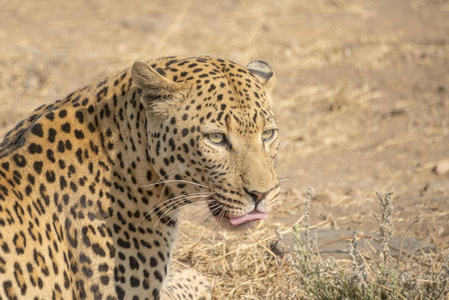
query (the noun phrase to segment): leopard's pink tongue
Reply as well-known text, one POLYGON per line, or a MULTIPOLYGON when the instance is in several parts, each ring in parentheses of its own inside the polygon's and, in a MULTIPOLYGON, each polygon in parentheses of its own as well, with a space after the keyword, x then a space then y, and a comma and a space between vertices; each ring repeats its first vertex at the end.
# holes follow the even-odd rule
POLYGON ((242 216, 236 217, 231 217, 230 220, 231 224, 234 225, 238 225, 242 224, 246 222, 257 220, 266 219, 268 218, 268 213, 263 213, 256 210, 242 216))

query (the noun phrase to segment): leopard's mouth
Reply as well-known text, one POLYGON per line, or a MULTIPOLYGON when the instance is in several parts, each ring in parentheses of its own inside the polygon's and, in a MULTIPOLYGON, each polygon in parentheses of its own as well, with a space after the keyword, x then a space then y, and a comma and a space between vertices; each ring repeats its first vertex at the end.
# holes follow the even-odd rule
POLYGON ((217 206, 218 201, 214 199, 216 201, 209 202, 209 208, 212 214, 221 222, 230 223, 234 227, 239 227, 248 224, 253 223, 260 220, 267 219, 269 216, 267 212, 263 212, 259 210, 255 209, 252 211, 239 216, 229 216, 229 212, 225 210, 223 206, 219 205, 217 206))

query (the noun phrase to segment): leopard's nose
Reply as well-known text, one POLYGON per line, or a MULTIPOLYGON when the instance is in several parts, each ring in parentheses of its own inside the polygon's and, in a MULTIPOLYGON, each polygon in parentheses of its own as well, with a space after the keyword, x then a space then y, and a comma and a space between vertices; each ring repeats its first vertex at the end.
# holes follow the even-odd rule
POLYGON ((254 190, 249 191, 248 189, 244 187, 244 191, 249 195, 250 195, 253 201, 257 204, 261 201, 265 199, 269 192, 261 192, 254 190))

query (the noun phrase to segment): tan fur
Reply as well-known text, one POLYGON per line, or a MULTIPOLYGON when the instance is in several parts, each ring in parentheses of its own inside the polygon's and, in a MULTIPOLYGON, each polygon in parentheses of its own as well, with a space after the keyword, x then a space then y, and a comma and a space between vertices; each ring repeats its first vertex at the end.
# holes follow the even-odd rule
MULTIPOLYGON (((40 108, 14 128, 0 145, 0 299, 35 298, 54 299, 159 299, 175 282, 166 281, 171 248, 176 235, 176 224, 179 210, 183 205, 194 202, 205 202, 214 218, 224 227, 232 229, 242 228, 250 225, 233 226, 229 220, 257 209, 267 213, 279 194, 279 185, 273 162, 277 152, 278 132, 268 142, 261 139, 264 130, 277 128, 268 100, 275 78, 272 73, 254 75, 243 67, 228 61, 206 57, 181 58, 170 57, 148 62, 136 62, 133 67, 73 93, 62 100, 40 108), (213 144, 207 136, 218 131, 226 136, 226 144, 213 144), (266 193, 262 200, 255 202, 257 192, 266 193)), ((184 299, 190 296, 177 288, 173 297, 184 299)), ((169 278, 182 281, 180 274, 172 274, 169 278)), ((259 71, 267 72, 266 65, 259 71)))

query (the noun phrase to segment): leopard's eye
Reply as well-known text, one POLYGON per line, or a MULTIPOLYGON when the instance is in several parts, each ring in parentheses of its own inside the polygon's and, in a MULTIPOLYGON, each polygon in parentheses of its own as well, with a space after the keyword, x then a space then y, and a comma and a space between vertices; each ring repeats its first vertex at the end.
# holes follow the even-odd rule
POLYGON ((263 131, 262 136, 263 141, 265 142, 269 141, 273 139, 275 135, 275 131, 274 129, 271 129, 263 131))
POLYGON ((206 136, 211 142, 215 144, 220 145, 224 144, 226 142, 226 138, 225 134, 219 133, 210 133, 212 134, 207 134, 206 136))

